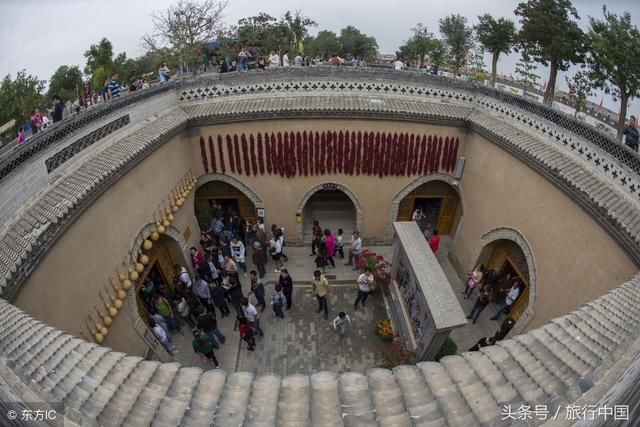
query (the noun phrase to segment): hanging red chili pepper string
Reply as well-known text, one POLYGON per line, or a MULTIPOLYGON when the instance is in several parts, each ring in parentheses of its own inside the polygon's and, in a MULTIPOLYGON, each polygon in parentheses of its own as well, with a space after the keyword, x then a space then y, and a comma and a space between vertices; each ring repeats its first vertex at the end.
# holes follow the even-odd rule
POLYGON ((244 167, 245 174, 248 176, 251 174, 251 167, 248 150, 248 145, 246 137, 244 133, 241 136, 241 140, 242 156, 244 167))
POLYGON ((200 139, 201 156, 205 173, 208 173, 209 171, 208 161, 206 153, 205 142, 204 137, 201 136, 200 139))
POLYGON ((233 146, 232 139, 230 135, 227 135, 226 140, 227 149, 227 153, 231 171, 233 173, 235 173, 235 164, 233 146))
POLYGON ((215 153, 214 144, 212 136, 208 136, 208 143, 210 156, 211 170, 212 173, 217 173, 215 157, 215 153))
POLYGON ((221 135, 218 135, 217 139, 218 151, 220 162, 220 168, 223 175, 226 171, 224 157, 223 144, 223 140, 221 135))
POLYGON ((263 143, 262 134, 258 132, 257 139, 257 150, 258 162, 259 170, 261 175, 264 175, 265 169, 264 159, 263 152, 263 143))
POLYGON ((256 156, 255 147, 255 139, 252 133, 249 138, 250 144, 250 151, 251 165, 252 171, 255 176, 257 176, 258 172, 258 164, 256 156))

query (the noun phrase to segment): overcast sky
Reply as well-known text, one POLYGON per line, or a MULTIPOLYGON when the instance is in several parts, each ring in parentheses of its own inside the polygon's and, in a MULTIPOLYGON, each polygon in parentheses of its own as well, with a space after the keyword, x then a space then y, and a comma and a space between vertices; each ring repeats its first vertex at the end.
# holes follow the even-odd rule
MULTIPOLYGON (((135 57, 143 53, 139 45, 141 36, 152 31, 150 15, 152 11, 167 8, 175 0, 0 0, 0 75, 14 74, 22 68, 42 79, 48 79, 60 64, 79 65, 82 69, 85 63, 83 53, 92 44, 106 37, 112 42, 116 53, 125 51, 128 57, 135 57)), ((488 12, 497 18, 503 16, 516 20, 513 14, 518 2, 507 0, 465 0, 461 1, 441 0, 401 0, 383 1, 361 0, 271 0, 267 2, 254 0, 230 0, 225 19, 230 25, 243 17, 255 15, 263 11, 278 17, 288 10, 300 9, 320 24, 313 32, 323 29, 337 31, 348 25, 354 25, 367 34, 372 35, 377 39, 381 53, 394 53, 400 44, 409 37, 411 28, 421 21, 432 31, 438 33, 438 19, 450 14, 458 13, 466 17, 472 25, 477 23, 477 16, 488 12)), ((586 30, 589 16, 601 17, 603 0, 573 0, 581 18, 580 25, 586 30)), ((634 24, 640 26, 640 3, 636 0, 607 0, 607 8, 616 13, 630 10, 634 24)), ((498 65, 498 73, 512 74, 518 56, 512 55, 501 59, 498 65)), ((609 97, 604 96, 604 104, 615 111, 619 108, 609 97)), ((631 113, 640 114, 640 100, 632 101, 631 113)), ((547 79, 548 71, 538 68, 542 83, 547 79)), ((564 76, 558 79, 560 88, 565 88, 564 76)), ((591 99, 600 103, 601 94, 591 99)), ((489 66, 491 62, 487 56, 485 63, 489 66)))

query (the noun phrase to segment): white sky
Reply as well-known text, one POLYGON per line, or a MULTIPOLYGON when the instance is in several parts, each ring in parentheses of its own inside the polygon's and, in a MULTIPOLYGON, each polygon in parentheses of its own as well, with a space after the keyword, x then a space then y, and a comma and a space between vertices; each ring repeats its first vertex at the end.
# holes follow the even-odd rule
MULTIPOLYGON (((82 69, 85 63, 83 53, 92 44, 106 36, 113 44, 115 54, 125 50, 128 57, 135 57, 143 53, 139 46, 140 39, 144 34, 152 31, 150 15, 152 11, 166 9, 175 0, 0 0, 0 77, 25 69, 42 79, 48 79, 59 65, 79 65, 82 69)), ((263 11, 278 17, 288 10, 302 9, 303 13, 319 23, 312 33, 322 29, 337 31, 348 25, 354 25, 365 33, 376 37, 381 53, 393 53, 410 35, 410 29, 418 22, 425 24, 431 32, 438 33, 438 19, 457 12, 466 17, 472 25, 477 23, 477 15, 489 13, 496 17, 505 16, 517 22, 513 12, 519 2, 512 0, 494 0, 490 2, 477 0, 452 1, 448 0, 397 0, 391 1, 353 0, 271 0, 267 2, 254 0, 230 0, 225 19, 230 25, 243 17, 256 15, 263 11)), ((580 25, 586 30, 589 16, 601 17, 602 0, 573 0, 581 18, 580 25)), ((640 3, 633 0, 608 0, 607 8, 616 13, 630 10, 634 24, 640 26, 640 3)), ((501 58, 497 72, 511 74, 518 59, 517 54, 501 58)), ((604 105, 618 112, 618 105, 609 96, 604 96, 604 105)), ((632 101, 630 114, 640 114, 640 99, 632 101)), ((547 79, 548 71, 539 66, 538 72, 541 76, 541 83, 547 79)), ((559 76, 558 83, 561 89, 566 88, 564 77, 559 76)), ((602 95, 598 94, 592 100, 599 103, 602 95)), ((485 63, 489 66, 491 61, 487 55, 485 63)))

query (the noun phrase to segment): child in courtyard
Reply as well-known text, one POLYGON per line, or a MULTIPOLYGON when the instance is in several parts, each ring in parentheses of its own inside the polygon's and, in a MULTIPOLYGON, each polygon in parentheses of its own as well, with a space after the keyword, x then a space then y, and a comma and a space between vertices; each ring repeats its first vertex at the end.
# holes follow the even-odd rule
POLYGON ((338 316, 333 320, 332 325, 334 329, 338 332, 341 338, 344 337, 351 324, 350 317, 344 312, 340 312, 338 316))

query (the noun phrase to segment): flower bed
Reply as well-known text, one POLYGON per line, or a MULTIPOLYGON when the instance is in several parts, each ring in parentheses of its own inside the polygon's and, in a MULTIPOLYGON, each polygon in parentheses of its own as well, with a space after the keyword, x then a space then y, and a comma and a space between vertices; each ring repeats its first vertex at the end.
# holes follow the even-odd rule
POLYGON ((357 259, 355 265, 357 269, 362 272, 368 267, 374 275, 374 288, 381 288, 386 296, 390 295, 389 287, 391 276, 388 270, 392 265, 384 259, 384 257, 373 252, 365 249, 357 259))

